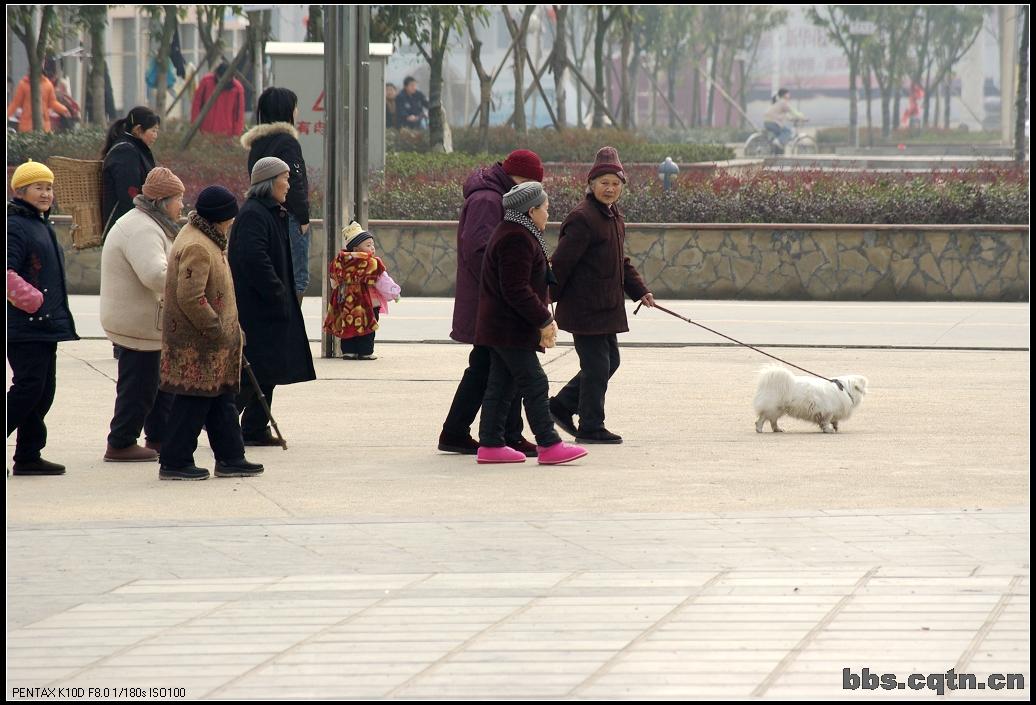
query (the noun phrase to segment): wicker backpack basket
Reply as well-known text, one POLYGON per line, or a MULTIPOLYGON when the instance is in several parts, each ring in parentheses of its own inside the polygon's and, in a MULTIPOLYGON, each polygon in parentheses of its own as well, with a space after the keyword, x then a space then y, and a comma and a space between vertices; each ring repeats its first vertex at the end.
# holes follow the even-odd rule
POLYGON ((105 224, 102 220, 102 160, 80 160, 63 157, 50 157, 49 165, 54 174, 54 188, 61 210, 72 217, 71 235, 73 247, 79 250, 102 246, 105 224))

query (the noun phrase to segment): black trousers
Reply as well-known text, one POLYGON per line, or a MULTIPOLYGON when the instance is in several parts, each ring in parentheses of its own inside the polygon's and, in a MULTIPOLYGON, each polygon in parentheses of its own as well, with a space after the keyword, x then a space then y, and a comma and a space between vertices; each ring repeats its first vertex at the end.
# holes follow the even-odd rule
POLYGON ((573 336, 576 350, 580 363, 580 372, 556 395, 555 400, 562 408, 579 415, 579 430, 583 432, 597 431, 604 428, 605 412, 605 398, 610 378, 620 366, 620 358, 616 335, 577 335, 573 336))
MULTIPOLYGON (((264 438, 271 433, 268 429, 269 418, 246 371, 242 370, 241 391, 236 397, 235 404, 238 413, 241 413, 241 434, 244 439, 256 440, 264 438)), ((272 410, 272 397, 276 385, 265 385, 260 381, 260 388, 265 396, 268 404, 272 410)))
POLYGON ((160 361, 160 351, 137 351, 116 345, 119 352, 115 407, 107 443, 114 448, 121 449, 135 445, 143 428, 147 440, 160 443, 164 441, 167 420, 173 398, 172 394, 159 391, 160 361))
POLYGON ((228 393, 217 397, 205 397, 181 395, 174 396, 168 419, 166 437, 161 448, 160 461, 162 466, 172 468, 188 467, 194 464, 194 455, 201 430, 204 425, 215 459, 222 462, 235 461, 244 457, 244 449, 233 394, 228 393))
POLYGON ((17 430, 16 448, 13 458, 14 462, 32 462, 40 459, 42 449, 46 446, 47 432, 44 420, 53 403, 56 386, 56 342, 19 342, 7 344, 7 359, 13 373, 11 386, 7 392, 7 437, 17 430))
MULTIPOLYGON (((469 356, 469 365, 463 374, 443 428, 448 435, 464 438, 470 434, 471 426, 483 403, 491 368, 491 347, 474 345, 469 356)), ((521 415, 521 396, 515 395, 507 416, 505 431, 506 441, 515 442, 522 438, 523 426, 521 415)))
MULTIPOLYGON (((374 345, 376 330, 366 335, 340 340, 341 353, 345 354, 373 355, 374 350, 374 345)), ((374 316, 376 321, 380 321, 380 307, 374 307, 374 316)))
POLYGON ((547 377, 538 359, 536 351, 522 349, 493 347, 491 351, 491 369, 482 406, 482 413, 479 430, 479 444, 488 447, 500 447, 505 445, 505 426, 511 405, 517 394, 523 399, 528 420, 538 446, 550 446, 562 441, 554 428, 548 405, 549 386, 547 377))

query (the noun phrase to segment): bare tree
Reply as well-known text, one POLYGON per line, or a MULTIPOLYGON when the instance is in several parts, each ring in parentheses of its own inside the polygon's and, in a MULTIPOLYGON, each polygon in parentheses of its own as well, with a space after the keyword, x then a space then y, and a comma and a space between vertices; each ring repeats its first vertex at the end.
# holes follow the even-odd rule
POLYGON ((1029 36, 1029 13, 1031 7, 1027 4, 1020 7, 1022 11, 1021 34, 1021 43, 1019 53, 1019 79, 1017 91, 1014 158, 1019 165, 1025 162, 1025 144, 1026 140, 1025 129, 1027 121, 1026 116, 1026 103, 1028 94, 1029 36))
POLYGON ((569 9, 569 5, 552 5, 556 24, 555 23, 554 41, 550 57, 551 70, 554 77, 555 91, 556 113, 559 127, 563 128, 567 122, 567 112, 566 75, 568 63, 568 58, 566 28, 569 9))
POLYGON ((595 72, 594 91, 597 97, 593 113, 592 127, 599 128, 604 127, 604 114, 603 103, 605 92, 604 44, 611 24, 617 19, 619 8, 615 8, 606 13, 603 6, 596 6, 594 10, 595 22, 594 47, 595 72))
POLYGON ((811 7, 807 11, 812 23, 826 30, 828 37, 838 45, 846 57, 849 68, 849 86, 850 98, 849 129, 850 137, 854 142, 854 146, 860 146, 855 142, 858 136, 859 114, 859 104, 857 87, 864 57, 865 36, 852 31, 854 22, 869 20, 872 15, 869 7, 858 5, 825 5, 811 7))
POLYGON ((867 48, 868 60, 881 93, 882 115, 882 132, 884 137, 890 137, 895 118, 892 114, 894 96, 901 88, 902 79, 906 73, 907 64, 905 60, 908 48, 913 39, 913 30, 919 15, 919 9, 915 6, 878 6, 875 18, 877 30, 867 48))
POLYGON ((476 20, 484 26, 488 24, 488 14, 484 7, 466 5, 462 7, 463 17, 471 43, 470 57, 479 80, 480 93, 479 114, 479 133, 478 148, 480 152, 488 152, 489 146, 489 126, 491 106, 493 77, 485 68, 482 61, 481 52, 483 44, 479 38, 476 28, 476 20))
POLYGON ((527 55, 526 45, 529 24, 537 6, 533 5, 527 5, 523 8, 522 15, 517 20, 512 15, 506 4, 503 9, 506 24, 514 46, 514 92, 515 98, 514 123, 515 129, 522 133, 527 131, 524 101, 525 92, 524 87, 524 72, 527 55))

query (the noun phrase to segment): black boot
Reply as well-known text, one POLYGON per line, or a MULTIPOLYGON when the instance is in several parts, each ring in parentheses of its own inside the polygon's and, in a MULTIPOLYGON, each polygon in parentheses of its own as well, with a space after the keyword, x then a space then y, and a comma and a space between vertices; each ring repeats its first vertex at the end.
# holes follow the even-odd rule
POLYGON ((251 463, 243 457, 236 460, 224 462, 220 461, 216 461, 214 473, 216 477, 252 477, 263 473, 265 467, 261 464, 251 463))
POLYGON ((623 441, 622 437, 607 430, 602 428, 594 431, 580 431, 575 434, 575 438, 578 443, 595 444, 621 444, 623 441))
POLYGON ((469 434, 465 436, 453 436, 444 431, 440 435, 437 448, 441 451, 469 455, 473 455, 477 454, 479 445, 469 434))
POLYGON ((50 462, 41 458, 37 460, 26 462, 15 462, 12 469, 13 475, 20 476, 42 476, 61 475, 65 474, 65 466, 56 463, 50 462))
POLYGON ((548 403, 550 414, 555 424, 567 433, 573 436, 577 436, 577 432, 573 418, 573 413, 564 408, 557 402, 556 398, 550 398, 548 403))
POLYGON ((185 467, 175 468, 164 466, 160 466, 160 480, 180 480, 193 481, 206 480, 210 477, 208 470, 193 465, 185 467))

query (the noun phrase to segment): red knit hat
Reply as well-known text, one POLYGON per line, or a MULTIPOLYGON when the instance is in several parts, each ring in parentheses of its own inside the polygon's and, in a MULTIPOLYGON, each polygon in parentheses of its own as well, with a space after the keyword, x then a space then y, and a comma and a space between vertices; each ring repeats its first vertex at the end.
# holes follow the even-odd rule
POLYGON ((503 170, 509 175, 531 179, 538 182, 542 182, 544 174, 543 164, 539 156, 534 151, 520 149, 511 152, 503 163, 503 170))
POLYGON ((625 184, 627 180, 621 163, 617 151, 614 147, 607 146, 601 148, 597 153, 595 161, 588 174, 587 179, 590 181, 604 174, 615 174, 625 184))

